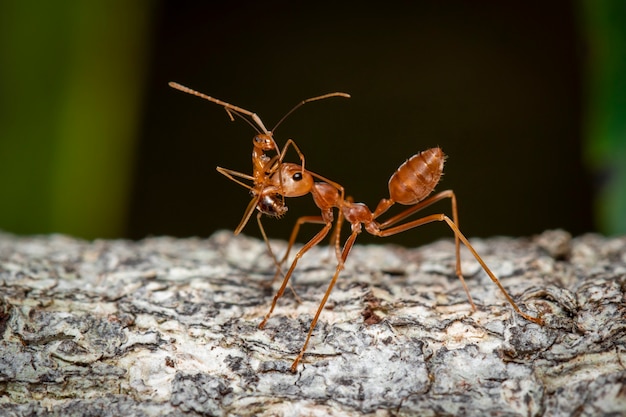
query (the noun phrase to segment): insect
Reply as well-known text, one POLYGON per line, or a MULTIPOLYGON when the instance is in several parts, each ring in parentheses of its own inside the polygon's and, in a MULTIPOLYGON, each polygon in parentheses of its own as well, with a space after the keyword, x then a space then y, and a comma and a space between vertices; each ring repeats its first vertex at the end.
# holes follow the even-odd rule
MULTIPOLYGON (((337 266, 311 323, 305 340, 290 369, 295 372, 305 353, 318 320, 352 248, 358 235, 364 230, 375 236, 388 237, 433 222, 445 222, 455 235, 456 274, 462 284, 472 309, 476 308, 462 273, 460 259, 460 244, 465 245, 490 278, 498 287, 514 310, 525 319, 543 325, 543 319, 526 314, 521 310, 458 227, 458 216, 456 196, 452 190, 445 190, 431 196, 442 175, 445 158, 443 151, 437 147, 417 153, 404 162, 393 174, 388 182, 389 198, 382 198, 373 212, 364 203, 355 203, 351 197, 346 197, 344 189, 341 185, 307 169, 302 165, 283 161, 286 144, 282 153, 276 145, 277 157, 270 158, 257 179, 236 172, 237 177, 253 180, 256 188, 251 187, 231 177, 234 181, 250 189, 253 194, 260 215, 267 209, 270 213, 275 210, 259 206, 275 206, 286 210, 284 198, 298 197, 311 194, 314 202, 320 211, 320 216, 303 216, 298 219, 292 231, 285 256, 277 263, 279 268, 292 248, 301 225, 307 223, 322 224, 322 228, 297 252, 288 270, 284 275, 282 283, 274 297, 270 308, 259 325, 262 330, 270 318, 279 299, 283 294, 300 258, 325 238, 335 223, 333 238, 336 246, 337 266), (452 219, 443 213, 429 215, 412 220, 405 220, 423 209, 444 199, 451 199, 452 219), (409 207, 382 222, 377 219, 397 203, 409 207), (343 221, 350 224, 351 232, 341 248, 339 238, 343 221), (339 215, 335 221, 334 213, 335 209, 339 215)), ((304 158, 298 148, 298 153, 303 162, 304 158)), ((245 214, 252 210, 250 204, 245 214)))
POLYGON ((276 278, 280 272, 280 267, 287 255, 279 262, 272 250, 261 220, 263 214, 273 217, 281 217, 288 211, 284 201, 285 196, 280 193, 282 179, 281 164, 284 159, 288 149, 292 147, 298 155, 300 159, 302 174, 305 169, 305 157, 292 139, 288 139, 281 151, 274 139, 273 135, 278 126, 297 109, 307 103, 333 97, 349 98, 350 94, 339 92, 330 93, 306 99, 297 104, 281 118, 271 130, 267 129, 259 116, 255 113, 207 95, 175 82, 170 82, 169 86, 183 92, 194 95, 217 104, 223 107, 232 121, 235 114, 253 127, 257 133, 253 138, 252 167, 252 175, 247 174, 217 166, 217 171, 231 180, 248 189, 253 197, 247 207, 241 220, 234 233, 236 236, 240 233, 248 222, 255 208, 258 210, 257 222, 269 253, 272 258, 277 269, 276 278), (278 172, 279 185, 278 190, 273 186, 270 179, 278 172), (265 153, 273 150, 276 154, 271 157, 265 153), (252 181, 252 187, 241 180, 252 181))

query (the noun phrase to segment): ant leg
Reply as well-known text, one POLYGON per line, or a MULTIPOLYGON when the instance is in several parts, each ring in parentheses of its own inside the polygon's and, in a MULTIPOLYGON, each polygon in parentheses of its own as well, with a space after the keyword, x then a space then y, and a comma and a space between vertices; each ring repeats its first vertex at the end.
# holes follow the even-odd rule
MULTIPOLYGON (((337 261, 341 263, 342 262, 342 252, 340 244, 341 232, 344 220, 343 207, 340 206, 335 227, 333 234, 331 238, 331 243, 334 247, 337 261)), ((355 200, 349 195, 344 201, 348 203, 348 204, 352 204, 355 200)), ((343 259, 345 262, 345 257, 343 259)))
MULTIPOLYGON (((270 284, 270 287, 274 282, 280 273, 282 276, 282 267, 281 269, 282 262, 279 262, 274 254, 272 249, 268 238, 264 228, 261 221, 262 213, 257 213, 257 221, 260 231, 265 242, 268 250, 268 252, 272 259, 274 263, 276 268, 276 272, 270 284)), ((302 301, 291 284, 290 281, 289 287, 295 298, 298 303, 301 303, 302 301)))
POLYGON ((256 195, 250 202, 246 208, 246 209, 242 218, 242 219, 237 227, 234 232, 234 235, 238 235, 243 229, 248 222, 254 210, 257 205, 260 198, 260 195, 256 195))
MULTIPOLYGON (((237 178, 241 178, 249 180, 254 182, 254 177, 233 170, 227 169, 220 167, 216 167, 217 171, 229 179, 246 188, 251 191, 255 189, 248 185, 237 179, 237 178)), ((256 195, 250 202, 247 206, 241 221, 235 230, 233 234, 237 235, 241 232, 249 220, 259 200, 260 195, 256 195)))
POLYGON ((322 216, 303 216, 298 218, 292 230, 288 244, 287 250, 282 258, 279 263, 282 265, 286 260, 294 244, 296 239, 299 232, 300 226, 307 223, 316 224, 326 224, 322 216))
MULTIPOLYGON (((286 251, 279 263, 281 265, 286 261, 298 235, 300 226, 306 223, 325 224, 323 217, 319 216, 303 216, 297 220, 292 230, 286 251)), ((337 259, 339 261, 341 257, 339 236, 343 219, 341 212, 340 213, 335 228, 331 237, 331 245, 334 245, 337 259)))
POLYGON ((292 139, 288 139, 283 148, 282 152, 280 153, 279 160, 282 162, 289 147, 289 146, 293 147, 296 152, 298 155, 301 162, 302 172, 306 171, 305 170, 305 159, 304 155, 296 144, 292 139))
POLYGON ((282 284, 274 298, 270 309, 258 327, 263 329, 266 323, 269 319, 275 308, 278 299, 282 296, 290 278, 296 266, 299 259, 309 250, 323 240, 332 226, 332 222, 327 222, 322 230, 321 230, 298 251, 293 262, 292 263, 283 280, 282 284))
POLYGON ((509 303, 518 314, 528 320, 543 326, 544 322, 541 317, 533 317, 521 311, 521 310, 502 285, 499 280, 482 259, 467 239, 461 232, 457 225, 445 214, 433 214, 395 227, 388 229, 381 230, 377 235, 383 237, 389 236, 429 223, 437 221, 443 221, 448 225, 455 235, 469 250, 490 278, 498 287, 504 295, 509 303))
POLYGON ((253 187, 250 186, 237 179, 236 177, 241 178, 252 181, 254 181, 254 177, 240 172, 220 167, 217 167, 216 170, 220 173, 225 176, 229 179, 249 190, 253 190, 253 187))
MULTIPOLYGON (((379 225, 380 229, 386 229, 417 212, 433 204, 446 198, 450 198, 452 211, 453 221, 458 228, 459 223, 456 197, 453 190, 445 190, 434 195, 420 202, 392 217, 379 225)), ((455 234, 456 271, 456 274, 459 278, 463 286, 473 311, 477 309, 473 301, 461 270, 460 241, 459 236, 455 234)), ((383 211, 376 214, 375 217, 385 212, 383 211)), ((388 204, 387 210, 390 206, 388 204)))
POLYGON ((341 230, 343 223, 344 218, 341 208, 340 210, 337 219, 336 223, 335 228, 331 237, 331 244, 334 248, 337 261, 341 263, 341 248, 340 244, 341 230))
POLYGON ((358 230, 354 230, 346 242, 343 249, 340 260, 337 265, 336 270, 330 282, 322 300, 319 305, 316 313, 312 321, 305 341, 298 355, 292 364, 291 369, 292 372, 296 372, 299 361, 301 360, 305 352, 320 315, 338 278, 340 272, 343 268, 346 259, 360 231, 360 227, 358 230))
POLYGON ((276 268, 276 272, 272 282, 273 283, 279 274, 282 275, 282 270, 281 266, 282 262, 279 262, 272 249, 268 238, 264 228, 262 224, 261 217, 262 219, 262 213, 257 213, 257 221, 259 229, 264 240, 266 244, 268 252, 273 261, 276 268))

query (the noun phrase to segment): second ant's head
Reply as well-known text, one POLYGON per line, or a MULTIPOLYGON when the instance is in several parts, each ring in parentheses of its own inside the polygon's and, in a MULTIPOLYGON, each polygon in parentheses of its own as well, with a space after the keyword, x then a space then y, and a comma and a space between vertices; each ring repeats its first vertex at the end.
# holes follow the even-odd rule
POLYGON ((275 142, 271 134, 259 133, 253 137, 253 146, 258 149, 265 151, 278 150, 277 144, 275 142))

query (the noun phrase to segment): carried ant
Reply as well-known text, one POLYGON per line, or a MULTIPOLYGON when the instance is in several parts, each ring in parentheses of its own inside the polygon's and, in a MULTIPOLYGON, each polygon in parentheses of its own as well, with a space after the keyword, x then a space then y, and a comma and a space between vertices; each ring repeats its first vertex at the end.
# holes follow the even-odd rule
MULTIPOLYGON (((328 234, 334 222, 336 226, 333 238, 338 248, 342 220, 351 224, 351 233, 341 249, 336 250, 338 260, 335 272, 319 305, 301 349, 290 368, 295 373, 299 362, 303 357, 318 320, 358 235, 365 229, 370 234, 381 237, 391 236, 433 222, 445 222, 455 235, 456 273, 462 284, 472 309, 477 310, 461 271, 460 244, 463 243, 503 294, 515 311, 524 318, 540 325, 544 324, 543 318, 526 314, 522 311, 459 229, 456 196, 452 190, 446 190, 430 196, 442 176, 445 156, 439 147, 426 150, 412 156, 395 171, 388 182, 389 198, 382 198, 373 212, 363 203, 355 203, 350 197, 346 197, 342 186, 294 163, 283 162, 284 153, 279 152, 276 146, 278 156, 255 182, 259 187, 256 191, 259 203, 265 199, 285 208, 283 199, 311 194, 314 202, 321 212, 320 216, 303 216, 297 220, 291 235, 285 256, 278 266, 285 260, 294 243, 300 226, 306 223, 324 224, 322 229, 297 252, 269 309, 259 326, 262 330, 274 311, 278 300, 283 294, 300 258, 313 247, 320 243, 328 234), (423 209, 444 199, 451 199, 452 219, 442 213, 429 215, 402 223, 402 221, 423 209), (397 203, 411 207, 382 222, 376 220, 397 203), (334 219, 334 209, 338 209, 338 219, 334 219)), ((211 99, 220 105, 224 102, 211 99)), ((262 207, 257 207, 262 214, 262 207)), ((248 188, 245 184, 233 179, 248 188)), ((245 179, 255 179, 249 176, 245 179)))

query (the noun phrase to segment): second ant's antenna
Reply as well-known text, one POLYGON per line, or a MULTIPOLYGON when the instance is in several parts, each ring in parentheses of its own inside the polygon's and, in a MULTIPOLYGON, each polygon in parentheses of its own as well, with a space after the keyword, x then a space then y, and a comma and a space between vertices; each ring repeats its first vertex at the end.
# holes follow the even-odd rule
POLYGON ((173 88, 189 94, 194 95, 217 104, 224 108, 232 121, 233 119, 232 113, 240 117, 253 127, 258 133, 263 133, 272 136, 272 134, 279 125, 290 115, 301 106, 309 102, 320 100, 333 97, 338 97, 351 98, 349 94, 341 92, 334 92, 311 98, 302 101, 295 106, 281 118, 272 130, 268 131, 259 116, 255 113, 215 98, 175 82, 169 82, 168 85, 173 88), (252 120, 250 120, 243 116, 248 116, 252 120))
POLYGON ((324 99, 334 97, 341 97, 348 98, 352 97, 349 94, 341 92, 334 92, 311 98, 302 101, 296 105, 281 118, 276 125, 272 128, 271 132, 275 132, 277 128, 286 118, 303 105, 310 102, 324 99))
POLYGON ((191 94, 212 102, 224 107, 231 120, 233 120, 232 113, 237 115, 247 122, 259 133, 263 133, 271 135, 271 132, 267 130, 262 121, 257 114, 210 96, 175 82, 169 82, 168 85, 173 88, 186 93, 191 94), (244 115, 249 116, 256 125, 262 130, 260 132, 254 125, 254 124, 244 117, 244 115))

